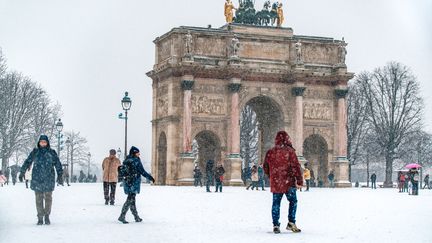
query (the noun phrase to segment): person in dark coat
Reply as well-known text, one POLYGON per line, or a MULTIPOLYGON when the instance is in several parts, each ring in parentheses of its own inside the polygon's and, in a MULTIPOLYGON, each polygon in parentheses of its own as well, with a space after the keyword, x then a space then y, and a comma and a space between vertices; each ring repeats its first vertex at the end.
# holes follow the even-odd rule
POLYGON ((286 131, 279 131, 276 136, 275 141, 275 146, 266 153, 264 165, 264 169, 265 173, 270 179, 271 192, 273 193, 273 203, 272 208, 273 230, 275 234, 280 233, 280 225, 279 221, 280 215, 280 207, 281 201, 284 195, 286 196, 289 202, 289 210, 287 230, 290 230, 297 233, 302 231, 296 226, 296 219, 297 201, 296 190, 302 188, 303 184, 303 179, 299 162, 294 148, 293 148, 291 140, 286 131))
POLYGON ((258 166, 258 170, 259 184, 260 188, 261 186, 262 191, 265 191, 264 184, 265 184, 264 175, 263 165, 261 162, 258 166))
POLYGON ((216 188, 215 192, 222 192, 223 182, 225 170, 222 164, 219 164, 216 169, 215 174, 216 188))
POLYGON ((427 174, 424 179, 424 184, 423 188, 424 190, 427 186, 428 189, 430 189, 429 178, 429 174, 427 174))
POLYGON ((80 174, 78 180, 79 183, 81 183, 85 182, 86 177, 83 171, 81 170, 80 169, 80 174))
POLYGON ((50 225, 50 216, 52 204, 52 193, 55 187, 55 170, 57 174, 57 182, 61 185, 63 185, 63 181, 62 177, 63 173, 63 169, 58 156, 55 150, 51 149, 48 137, 43 134, 40 138, 36 148, 31 152, 21 168, 19 179, 22 182, 24 178, 26 170, 32 166, 32 178, 30 188, 35 191, 37 214, 38 220, 37 225, 42 225, 44 220, 46 225, 50 225))
POLYGON ((125 218, 127 211, 130 209, 134 217, 136 222, 141 222, 142 220, 139 216, 137 211, 136 204, 136 194, 140 193, 141 180, 141 176, 143 176, 154 183, 155 183, 155 179, 149 174, 145 170, 140 159, 140 152, 138 148, 132 146, 127 157, 123 163, 123 167, 128 168, 126 177, 123 184, 124 192, 128 197, 122 208, 121 214, 118 220, 126 225, 128 223, 125 218))
POLYGON ((12 181, 13 185, 15 185, 17 181, 17 177, 20 170, 18 166, 19 165, 12 165, 11 168, 11 173, 12 181))
POLYGON ((9 185, 9 180, 11 171, 9 165, 6 169, 5 174, 6 179, 6 183, 4 184, 9 185))
POLYGON ((370 180, 371 178, 371 187, 372 189, 376 189, 376 183, 377 177, 375 173, 372 174, 370 180))
POLYGON ((200 166, 195 166, 193 173, 194 171, 194 186, 197 187, 199 183, 201 188, 203 186, 202 183, 202 173, 199 167, 200 166))
POLYGON ((211 192, 210 189, 210 187, 213 183, 213 178, 214 172, 213 174, 214 161, 212 160, 208 160, 206 166, 206 178, 207 176, 206 185, 206 192, 211 192))
POLYGON ((328 178, 330 185, 330 187, 333 188, 335 187, 334 180, 335 180, 335 176, 333 171, 330 171, 329 176, 328 174, 328 178))

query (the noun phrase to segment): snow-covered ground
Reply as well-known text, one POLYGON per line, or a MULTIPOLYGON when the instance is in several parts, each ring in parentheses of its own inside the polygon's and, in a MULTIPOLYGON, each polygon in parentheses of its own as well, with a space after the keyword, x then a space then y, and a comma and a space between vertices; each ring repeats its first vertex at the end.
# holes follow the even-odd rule
MULTIPOLYGON (((137 199, 138 210, 144 221, 140 223, 120 224, 117 220, 125 197, 121 188, 117 188, 117 200, 115 206, 104 206, 102 184, 97 184, 74 184, 70 187, 57 187, 53 195, 54 200, 50 226, 36 226, 36 212, 33 192, 26 189, 22 183, 15 186, 0 187, 0 242, 29 243, 72 242, 76 243, 121 242, 216 242, 220 243, 241 242, 253 243, 258 242, 361 242, 394 243, 398 242, 421 243, 432 242, 432 190, 421 190, 419 196, 411 196, 399 193, 394 189, 382 189, 374 190, 363 188, 339 189, 313 189, 309 192, 298 192, 299 202, 297 216, 297 225, 302 229, 302 233, 296 234, 283 230, 283 234, 277 235, 272 234, 271 209, 271 195, 269 191, 247 191, 243 188, 225 187, 223 193, 205 193, 204 188, 144 186, 137 199)), ((284 198, 281 211, 281 222, 284 227, 287 222, 287 202, 284 198)), ((129 211, 128 220, 134 221, 129 211)))

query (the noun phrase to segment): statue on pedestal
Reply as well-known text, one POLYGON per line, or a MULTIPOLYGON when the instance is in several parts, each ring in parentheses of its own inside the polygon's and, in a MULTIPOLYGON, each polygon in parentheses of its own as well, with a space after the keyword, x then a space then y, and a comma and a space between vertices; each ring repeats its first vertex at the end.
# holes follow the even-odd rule
POLYGON ((296 54, 296 58, 295 63, 298 64, 303 64, 302 55, 302 45, 299 39, 295 45, 296 54))
POLYGON ((282 3, 279 3, 279 5, 277 9, 277 27, 281 27, 284 21, 284 17, 283 8, 282 9, 283 5, 282 3))
POLYGON ((226 0, 224 8, 224 14, 226 19, 226 23, 228 23, 229 24, 233 22, 233 16, 234 18, 233 11, 233 10, 237 10, 236 9, 231 1, 232 0, 226 0))
POLYGON ((236 35, 235 34, 231 41, 230 48, 230 58, 238 58, 238 52, 240 48, 240 43, 236 35))
POLYGON ((346 57, 347 53, 346 46, 347 45, 344 40, 344 38, 342 38, 342 43, 340 43, 339 48, 339 64, 344 65, 345 65, 346 57))
POLYGON ((193 38, 190 32, 191 31, 188 31, 184 39, 185 39, 185 55, 187 56, 191 56, 193 51, 192 49, 193 43, 193 38))

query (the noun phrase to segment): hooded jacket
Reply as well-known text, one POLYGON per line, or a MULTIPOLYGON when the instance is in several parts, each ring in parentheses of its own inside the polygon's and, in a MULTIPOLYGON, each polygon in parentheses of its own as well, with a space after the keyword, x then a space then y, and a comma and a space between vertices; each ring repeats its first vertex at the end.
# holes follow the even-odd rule
POLYGON ((134 172, 133 173, 132 178, 130 182, 125 182, 123 186, 125 195, 126 194, 139 194, 140 192, 141 180, 141 176, 143 176, 149 180, 153 181, 154 179, 151 175, 146 172, 139 157, 134 156, 134 155, 136 151, 140 152, 137 148, 132 146, 131 150, 130 150, 129 154, 123 163, 124 166, 128 166, 132 167, 134 172))
POLYGON ((60 162, 59 158, 55 150, 51 149, 48 137, 44 135, 41 135, 38 141, 37 147, 33 150, 25 161, 21 169, 21 174, 25 174, 26 170, 28 170, 32 165, 32 177, 31 184, 30 188, 37 192, 50 192, 54 190, 55 184, 55 169, 58 176, 62 176, 63 172, 62 166, 60 162), (47 141, 48 145, 45 147, 40 147, 39 142, 42 140, 47 141))
POLYGON ((265 173, 269 176, 270 180, 271 190, 272 193, 287 193, 289 189, 297 185, 302 186, 303 184, 303 179, 301 171, 300 166, 295 150, 292 146, 289 135, 285 131, 281 131, 277 133, 275 140, 275 146, 267 152, 265 159, 264 165, 264 169, 265 173))

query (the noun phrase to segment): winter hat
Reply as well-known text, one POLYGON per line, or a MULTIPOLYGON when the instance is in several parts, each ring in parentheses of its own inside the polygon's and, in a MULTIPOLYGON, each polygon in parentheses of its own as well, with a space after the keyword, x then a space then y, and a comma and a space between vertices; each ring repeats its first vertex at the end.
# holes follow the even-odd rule
POLYGON ((110 155, 116 155, 116 150, 112 149, 109 151, 110 155))
POLYGON ((132 146, 129 152, 129 155, 133 155, 140 152, 140 151, 137 147, 133 146, 132 146))
POLYGON ((41 135, 38 141, 38 145, 37 143, 38 148, 40 147, 39 143, 41 142, 39 141, 46 141, 48 143, 47 147, 50 148, 50 143, 48 138, 49 137, 45 135, 41 135))

